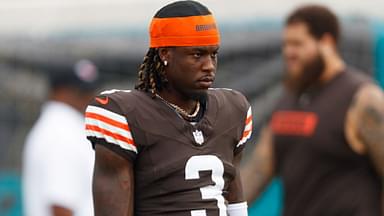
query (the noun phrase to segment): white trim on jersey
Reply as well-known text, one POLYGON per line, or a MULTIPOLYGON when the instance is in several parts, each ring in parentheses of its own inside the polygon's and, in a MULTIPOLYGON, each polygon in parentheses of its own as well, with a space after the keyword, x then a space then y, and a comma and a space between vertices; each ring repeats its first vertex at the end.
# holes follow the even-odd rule
POLYGON ((112 94, 116 92, 127 92, 128 93, 132 91, 130 90, 122 90, 116 89, 112 89, 110 90, 106 90, 100 93, 100 95, 112 94))
POLYGON ((133 139, 131 133, 125 129, 121 128, 115 126, 93 118, 85 117, 86 124, 91 125, 98 126, 96 127, 102 128, 108 131, 119 134, 122 136, 126 137, 129 139, 133 139))
POLYGON ((101 139, 105 139, 108 143, 111 143, 119 146, 123 149, 135 152, 135 153, 139 153, 137 151, 137 148, 133 145, 128 143, 114 138, 114 137, 107 135, 103 133, 92 130, 86 130, 86 132, 87 136, 96 137, 101 139))
POLYGON ((252 134, 252 126, 253 122, 252 117, 252 111, 250 106, 247 112, 247 116, 245 122, 245 127, 243 133, 243 135, 236 147, 238 147, 242 145, 247 142, 250 138, 252 134))
POLYGON ((86 113, 93 113, 106 117, 110 119, 112 119, 122 124, 127 124, 127 121, 125 117, 116 113, 113 112, 106 109, 95 106, 89 105, 86 110, 86 113))
POLYGON ((133 137, 130 130, 128 123, 125 117, 111 111, 98 107, 90 105, 86 110, 86 130, 87 136, 93 136, 101 139, 105 139, 109 143, 115 144, 126 150, 129 150, 137 153, 137 149, 134 143, 133 137))

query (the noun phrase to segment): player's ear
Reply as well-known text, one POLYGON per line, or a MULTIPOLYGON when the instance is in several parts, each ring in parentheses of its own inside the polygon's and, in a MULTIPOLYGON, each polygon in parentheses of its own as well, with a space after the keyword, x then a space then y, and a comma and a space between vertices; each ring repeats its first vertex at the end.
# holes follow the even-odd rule
POLYGON ((161 60, 162 62, 169 61, 170 57, 170 48, 166 47, 160 47, 162 48, 158 48, 158 52, 161 60))
POLYGON ((335 41, 332 36, 328 33, 326 33, 320 38, 319 42, 320 46, 319 46, 321 54, 324 56, 326 56, 330 54, 333 50, 336 45, 335 46, 335 41))

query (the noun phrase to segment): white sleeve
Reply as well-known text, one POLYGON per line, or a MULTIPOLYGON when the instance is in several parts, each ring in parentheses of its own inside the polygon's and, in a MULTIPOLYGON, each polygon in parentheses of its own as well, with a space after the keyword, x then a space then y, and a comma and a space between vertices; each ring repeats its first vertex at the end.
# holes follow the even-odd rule
POLYGON ((242 202, 240 203, 228 204, 227 209, 228 216, 248 216, 247 208, 248 210, 247 202, 242 202))
POLYGON ((86 140, 82 128, 80 128, 78 133, 69 129, 72 133, 64 137, 58 137, 54 144, 52 142, 52 147, 45 166, 46 172, 46 185, 42 185, 45 189, 48 205, 59 205, 72 210, 75 211, 88 202, 89 197, 91 197, 91 189, 93 158, 93 152, 86 140))
POLYGON ((76 183, 76 176, 77 174, 75 161, 79 161, 77 159, 72 157, 65 151, 59 150, 58 154, 51 154, 49 164, 46 164, 46 181, 45 179, 46 185, 42 185, 45 189, 45 195, 47 199, 49 205, 58 205, 72 210, 76 209, 76 202, 78 201, 76 195, 77 188, 76 183))

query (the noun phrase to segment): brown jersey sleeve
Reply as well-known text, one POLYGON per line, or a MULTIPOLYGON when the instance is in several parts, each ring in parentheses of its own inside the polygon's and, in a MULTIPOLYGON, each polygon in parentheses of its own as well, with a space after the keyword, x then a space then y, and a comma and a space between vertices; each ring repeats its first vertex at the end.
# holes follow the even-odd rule
POLYGON ((91 141, 93 148, 98 144, 102 145, 129 160, 133 161, 136 157, 138 151, 131 132, 130 127, 126 118, 120 107, 113 98, 113 94, 102 95, 96 96, 87 107, 85 115, 86 131, 87 139, 91 141))
POLYGON ((239 117, 237 121, 239 126, 240 135, 234 149, 234 154, 236 155, 240 153, 244 149, 245 145, 250 138, 251 138, 252 132, 252 112, 251 107, 248 101, 245 96, 241 93, 235 90, 230 90, 232 91, 229 91, 227 95, 228 95, 229 103, 236 107, 237 113, 239 117))
POLYGON ((234 117, 231 123, 232 124, 236 125, 237 129, 236 142, 234 146, 234 154, 236 155, 241 152, 244 148, 246 143, 250 138, 252 134, 252 112, 251 107, 248 101, 245 96, 241 93, 235 90, 229 89, 218 89, 220 93, 224 96, 222 102, 222 107, 231 108, 227 109, 226 115, 230 115, 234 117))

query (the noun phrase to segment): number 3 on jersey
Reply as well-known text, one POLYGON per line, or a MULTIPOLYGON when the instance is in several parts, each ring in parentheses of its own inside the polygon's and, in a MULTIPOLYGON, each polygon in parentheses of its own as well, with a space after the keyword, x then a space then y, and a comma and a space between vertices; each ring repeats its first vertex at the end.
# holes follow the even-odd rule
MULTIPOLYGON (((198 156, 192 156, 187 162, 185 168, 185 179, 187 180, 200 179, 199 172, 202 171, 212 171, 211 179, 216 185, 209 185, 200 188, 201 195, 203 200, 208 199, 216 199, 219 210, 219 216, 226 216, 227 214, 226 209, 225 200, 222 194, 224 186, 224 180, 223 176, 224 172, 224 167, 222 162, 217 156, 211 155, 200 155, 198 156)), ((206 216, 206 209, 196 210, 191 211, 191 216, 206 216)))

